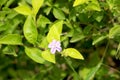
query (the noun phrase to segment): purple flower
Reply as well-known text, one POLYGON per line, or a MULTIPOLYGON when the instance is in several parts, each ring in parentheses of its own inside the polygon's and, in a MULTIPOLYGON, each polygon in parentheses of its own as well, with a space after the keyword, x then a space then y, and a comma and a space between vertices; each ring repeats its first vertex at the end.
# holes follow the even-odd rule
POLYGON ((56 51, 61 52, 62 48, 61 47, 60 41, 53 40, 48 46, 48 48, 52 49, 49 51, 53 54, 57 53, 56 52, 56 51))

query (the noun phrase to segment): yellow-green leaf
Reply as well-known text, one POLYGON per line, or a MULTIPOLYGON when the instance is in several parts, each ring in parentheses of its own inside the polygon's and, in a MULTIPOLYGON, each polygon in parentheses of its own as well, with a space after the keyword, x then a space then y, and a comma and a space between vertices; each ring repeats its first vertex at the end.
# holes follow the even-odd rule
POLYGON ((50 29, 47 35, 47 41, 50 42, 55 39, 56 40, 60 41, 60 35, 62 31, 62 29, 63 21, 61 20, 59 20, 54 23, 53 24, 50 29))
POLYGON ((4 44, 15 45, 22 45, 22 37, 18 34, 9 34, 1 38, 0 39, 0 44, 4 44))
POLYGON ((42 41, 39 43, 39 47, 46 48, 48 48, 48 43, 46 37, 44 37, 43 39, 42 37, 42 41))
POLYGON ((34 61, 38 63, 44 63, 46 61, 42 58, 41 53, 42 53, 41 50, 37 49, 38 48, 33 48, 25 47, 25 51, 26 55, 34 61))
POLYGON ((73 5, 74 7, 80 5, 81 4, 83 4, 89 1, 87 0, 75 0, 73 5))
POLYGON ((29 42, 33 44, 36 43, 38 34, 37 29, 37 27, 36 27, 34 22, 32 16, 28 16, 24 24, 23 31, 24 31, 24 35, 25 37, 28 41, 29 42))
POLYGON ((47 50, 42 52, 42 57, 46 60, 50 62, 55 63, 55 55, 50 53, 51 52, 47 50))
POLYGON ((19 5, 18 7, 14 8, 15 11, 21 14, 26 15, 31 15, 32 13, 32 12, 29 6, 25 5, 19 5))
POLYGON ((82 59, 83 60, 84 59, 80 52, 73 48, 66 48, 68 49, 64 49, 62 53, 63 56, 68 56, 72 58, 78 59, 82 59))
POLYGON ((36 15, 38 11, 42 5, 44 1, 45 0, 32 0, 33 11, 35 15, 36 15))

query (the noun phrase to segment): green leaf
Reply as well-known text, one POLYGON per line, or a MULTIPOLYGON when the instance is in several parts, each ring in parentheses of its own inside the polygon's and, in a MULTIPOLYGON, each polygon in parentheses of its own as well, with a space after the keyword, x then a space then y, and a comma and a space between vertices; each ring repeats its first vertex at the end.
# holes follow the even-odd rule
POLYGON ((93 45, 94 45, 107 38, 109 36, 105 35, 101 35, 103 36, 100 36, 93 40, 92 46, 93 45))
POLYGON ((74 34, 70 41, 72 43, 79 41, 85 38, 86 37, 82 34, 74 34))
POLYGON ((93 67, 88 73, 88 74, 85 79, 86 80, 92 80, 92 79, 95 75, 96 73, 99 69, 102 63, 101 61, 100 61, 97 66, 93 67))
POLYGON ((37 25, 40 25, 38 26, 45 28, 43 27, 47 25, 45 24, 50 24, 51 22, 48 18, 42 15, 41 14, 37 20, 37 25))
POLYGON ((97 13, 93 14, 93 17, 96 21, 101 22, 101 20, 102 20, 104 16, 102 15, 105 13, 101 12, 95 12, 97 13))
POLYGON ((24 24, 23 31, 24 31, 24 35, 25 37, 28 41, 29 42, 33 44, 35 44, 37 40, 38 32, 37 31, 37 27, 36 27, 34 22, 32 16, 28 16, 24 24))
POLYGON ((39 12, 38 11, 42 5, 44 1, 45 0, 32 0, 33 12, 35 15, 39 12))
POLYGON ((55 55, 50 53, 51 52, 47 50, 42 52, 42 57, 46 60, 50 62, 55 63, 55 55))
POLYGON ((89 5, 85 8, 88 10, 89 10, 101 11, 101 9, 98 1, 96 0, 91 0, 91 2, 87 4, 89 5))
POLYGON ((48 7, 47 6, 44 10, 44 13, 47 15, 49 15, 52 9, 52 6, 48 7))
POLYGON ((15 49, 16 51, 15 46, 14 46, 8 45, 10 46, 7 46, 2 50, 3 54, 12 55, 16 57, 17 55, 15 51, 15 49))
POLYGON ((57 8, 53 8, 53 14, 57 20, 58 19, 64 20, 65 18, 65 16, 63 12, 61 12, 63 11, 57 8))
POLYGON ((84 35, 89 35, 92 29, 92 26, 89 25, 85 27, 83 31, 84 35))
POLYGON ((8 0, 0 0, 0 6, 4 5, 7 1, 8 0))
POLYGON ((116 25, 110 29, 109 34, 109 38, 115 38, 116 36, 120 36, 120 25, 116 25))
POLYGON ((9 34, 5 36, 4 35, 1 39, 0 37, 0 44, 4 44, 15 45, 22 45, 22 37, 18 34, 9 34))
POLYGON ((115 5, 115 1, 114 3, 115 0, 106 0, 106 1, 109 6, 109 7, 111 11, 114 7, 115 5))
POLYGON ((85 79, 87 75, 90 70, 91 69, 84 67, 86 68, 84 68, 80 71, 81 77, 83 80, 85 80, 85 79))
POLYGON ((54 22, 52 26, 51 26, 49 31, 47 35, 47 41, 50 42, 55 39, 56 40, 60 41, 60 35, 62 31, 62 29, 63 21, 61 20, 57 20, 59 21, 54 22))
POLYGON ((87 0, 75 0, 73 6, 73 7, 77 6, 81 4, 83 4, 89 1, 87 0))
POLYGON ((42 53, 41 50, 40 50, 37 48, 35 48, 25 47, 25 51, 26 55, 34 61, 38 63, 44 63, 46 61, 42 58, 41 53, 42 53))
POLYGON ((39 45, 39 47, 46 48, 48 48, 48 43, 46 37, 45 37, 41 39, 43 40, 42 41, 39 45))
POLYGON ((21 14, 26 15, 31 15, 32 13, 32 12, 29 6, 25 5, 19 5, 18 7, 14 8, 15 11, 21 14))
POLYGON ((85 60, 84 59, 80 52, 73 48, 66 48, 68 49, 64 49, 62 53, 63 56, 68 56, 72 58, 79 59, 85 60))

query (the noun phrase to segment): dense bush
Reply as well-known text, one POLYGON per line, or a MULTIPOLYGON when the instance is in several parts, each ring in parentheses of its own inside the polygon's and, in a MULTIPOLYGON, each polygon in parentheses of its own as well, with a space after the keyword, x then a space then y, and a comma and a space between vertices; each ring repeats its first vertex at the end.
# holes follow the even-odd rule
POLYGON ((0 58, 0 80, 120 80, 120 62, 119 60, 120 56, 120 43, 119 45, 120 39, 120 0, 0 0, 0 58))

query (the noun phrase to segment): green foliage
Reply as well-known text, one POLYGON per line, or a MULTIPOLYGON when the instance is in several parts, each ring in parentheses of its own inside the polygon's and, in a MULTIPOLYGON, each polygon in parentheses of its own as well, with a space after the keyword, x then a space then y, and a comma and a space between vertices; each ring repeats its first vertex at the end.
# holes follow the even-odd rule
POLYGON ((34 16, 35 15, 39 12, 38 11, 42 5, 44 1, 45 0, 32 0, 32 4, 34 16))
POLYGON ((77 6, 81 4, 83 4, 89 1, 87 0, 75 0, 73 6, 77 6))
POLYGON ((120 13, 120 0, 0 0, 0 60, 0 80, 120 80, 120 69, 119 65, 120 53, 120 13), (49 46, 53 40, 60 42, 60 45, 56 43, 53 43, 52 48, 58 48, 55 46, 59 46, 62 48, 61 52, 57 51, 53 54, 51 49, 49 46))
POLYGON ((65 15, 64 14, 60 9, 54 8, 53 9, 53 15, 54 15, 56 19, 63 19, 64 20, 65 19, 65 15))
POLYGON ((111 38, 119 41, 120 39, 120 31, 119 33, 120 29, 120 25, 116 25, 110 29, 109 34, 109 38, 111 38))
POLYGON ((16 47, 12 45, 9 45, 7 46, 2 50, 3 54, 12 55, 17 57, 17 55, 15 51, 16 47))
POLYGON ((27 55, 29 57, 36 62, 40 63, 44 63, 45 60, 41 57, 41 51, 39 49, 35 48, 31 48, 25 47, 25 52, 27 55))
POLYGON ((42 52, 42 57, 46 60, 50 62, 55 63, 55 55, 50 53, 51 52, 47 50, 42 52))
POLYGON ((81 60, 85 59, 83 57, 76 49, 72 48, 66 48, 68 49, 64 49, 62 53, 63 56, 69 56, 76 59, 83 59, 81 60))
POLYGON ((85 80, 90 80, 94 78, 92 77, 94 77, 96 72, 97 72, 100 67, 102 63, 100 62, 96 65, 98 66, 96 66, 91 69, 90 70, 88 73, 88 75, 87 75, 85 80))
POLYGON ((15 12, 16 10, 17 12, 22 14, 25 15, 31 15, 32 13, 32 12, 29 6, 21 4, 19 6, 15 8, 15 12))
POLYGON ((36 27, 33 19, 32 16, 28 16, 24 24, 23 30, 25 38, 31 43, 34 44, 36 43, 38 34, 37 29, 37 27, 36 27))
POLYGON ((0 44, 15 45, 22 45, 22 37, 18 34, 9 34, 5 36, 3 36, 0 40, 0 44))
POLYGON ((94 45, 100 42, 108 37, 107 35, 101 35, 103 36, 99 36, 94 39, 92 44, 94 45))
POLYGON ((54 22, 51 27, 48 33, 47 38, 47 39, 49 43, 53 41, 51 40, 55 40, 53 39, 58 40, 60 41, 60 35, 62 31, 62 29, 63 21, 61 20, 54 22))

